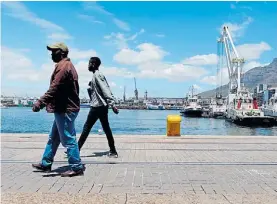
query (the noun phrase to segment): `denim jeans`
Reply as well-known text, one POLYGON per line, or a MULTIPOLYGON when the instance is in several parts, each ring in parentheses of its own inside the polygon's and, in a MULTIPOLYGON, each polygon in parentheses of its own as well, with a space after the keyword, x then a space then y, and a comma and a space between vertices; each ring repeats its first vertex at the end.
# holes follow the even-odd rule
POLYGON ((76 135, 75 126, 74 122, 78 114, 78 112, 72 112, 70 113, 54 113, 55 119, 53 123, 52 129, 50 132, 48 141, 42 158, 42 162, 41 162, 43 166, 51 166, 53 162, 56 152, 60 143, 67 149, 68 161, 70 166, 73 171, 77 171, 84 168, 80 158, 80 155, 76 139, 76 135))

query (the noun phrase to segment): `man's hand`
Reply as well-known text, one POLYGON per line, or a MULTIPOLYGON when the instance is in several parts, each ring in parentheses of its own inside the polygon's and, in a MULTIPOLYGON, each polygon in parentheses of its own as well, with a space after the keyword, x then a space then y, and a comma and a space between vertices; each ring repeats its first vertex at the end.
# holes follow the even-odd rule
POLYGON ((37 103, 33 104, 32 110, 34 111, 32 112, 39 112, 40 110, 40 103, 39 102, 35 102, 37 103))
POLYGON ((113 106, 112 109, 115 114, 118 114, 119 112, 120 111, 116 108, 118 107, 113 106))

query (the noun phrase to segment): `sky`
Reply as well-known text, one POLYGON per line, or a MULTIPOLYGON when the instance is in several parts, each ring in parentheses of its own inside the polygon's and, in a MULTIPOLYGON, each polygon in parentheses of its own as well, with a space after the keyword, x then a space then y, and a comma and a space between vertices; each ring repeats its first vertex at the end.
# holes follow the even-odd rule
MULTIPOLYGON (((54 65, 46 45, 57 42, 65 42, 69 48, 69 57, 78 71, 81 97, 87 96, 87 85, 92 75, 87 68, 89 57, 96 56, 101 58, 102 63, 100 70, 106 77, 114 95, 122 99, 125 85, 127 98, 134 97, 134 76, 136 80, 139 97, 143 97, 146 89, 149 97, 185 97, 191 85, 199 92, 215 88, 217 83, 217 40, 224 24, 228 26, 239 54, 246 60, 244 71, 269 64, 277 55, 277 2, 135 2, 1 2, 1 88, 2 95, 17 96, 41 96, 49 89, 50 77, 54 69, 54 65)), ((223 83, 228 83, 228 72, 226 67, 221 70, 223 83)))

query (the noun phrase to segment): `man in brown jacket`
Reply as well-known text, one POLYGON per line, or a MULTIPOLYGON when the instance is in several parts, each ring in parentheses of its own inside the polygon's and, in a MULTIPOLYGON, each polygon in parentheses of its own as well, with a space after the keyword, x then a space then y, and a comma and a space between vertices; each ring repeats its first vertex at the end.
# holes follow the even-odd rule
POLYGON ((32 164, 33 167, 39 170, 46 172, 51 171, 51 167, 57 150, 60 143, 67 148, 68 160, 71 169, 61 174, 62 177, 67 177, 72 176, 83 175, 84 170, 84 166, 81 161, 78 146, 76 139, 76 134, 74 122, 79 112, 80 108, 78 75, 71 61, 67 56, 69 51, 67 47, 64 43, 58 43, 47 46, 47 50, 52 51, 52 59, 54 63, 57 63, 51 78, 50 88, 48 90, 33 106, 33 111, 36 112, 45 107, 48 113, 54 113, 55 118, 41 162, 37 164, 32 164))

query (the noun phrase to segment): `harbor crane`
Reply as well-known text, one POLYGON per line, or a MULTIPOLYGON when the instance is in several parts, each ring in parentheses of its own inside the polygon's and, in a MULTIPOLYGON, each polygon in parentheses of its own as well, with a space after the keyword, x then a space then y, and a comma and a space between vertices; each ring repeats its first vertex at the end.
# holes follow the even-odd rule
POLYGON ((229 93, 227 99, 227 104, 226 119, 236 124, 248 126, 261 125, 272 126, 274 122, 274 118, 264 116, 264 112, 260 110, 257 104, 257 101, 248 90, 241 81, 242 72, 242 68, 245 62, 244 58, 240 57, 233 42, 232 37, 227 26, 224 26, 220 37, 218 40, 219 46, 222 46, 222 49, 219 49, 223 52, 218 55, 222 57, 225 54, 229 78, 229 93))
POLYGON ((126 100, 126 87, 124 86, 123 101, 125 102, 126 100))
POLYGON ((134 90, 135 95, 135 99, 138 100, 138 92, 136 84, 136 78, 134 77, 135 91, 134 90))

